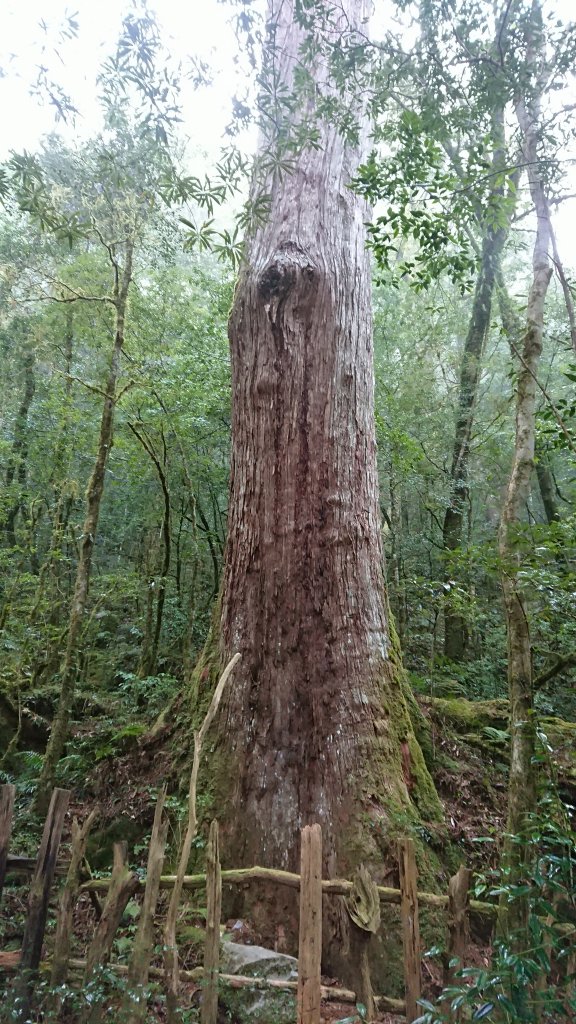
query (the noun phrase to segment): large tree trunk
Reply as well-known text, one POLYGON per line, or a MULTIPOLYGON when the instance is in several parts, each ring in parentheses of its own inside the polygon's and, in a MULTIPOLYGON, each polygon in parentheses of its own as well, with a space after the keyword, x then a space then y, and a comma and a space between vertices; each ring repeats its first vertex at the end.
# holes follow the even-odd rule
MULTIPOLYGON (((227 863, 297 868, 300 827, 318 821, 323 829, 324 870, 329 876, 364 858, 382 863, 374 839, 387 843, 401 811, 405 829, 418 815, 439 817, 440 806, 414 737, 393 660, 385 610, 374 427, 370 269, 365 247, 366 206, 347 187, 366 148, 347 144, 335 128, 322 123, 320 146, 299 152, 292 173, 270 181, 271 215, 250 237, 230 319, 233 403, 231 492, 218 651, 224 663, 237 651, 243 654, 223 703, 213 761, 210 766, 227 863)), ((294 63, 304 36, 294 21, 294 0, 271 0, 270 15, 275 28, 274 65, 281 86, 291 89, 294 63)), ((367 11, 363 0, 343 0, 341 22, 353 32, 367 11)), ((264 138, 261 153, 272 145, 264 138)))

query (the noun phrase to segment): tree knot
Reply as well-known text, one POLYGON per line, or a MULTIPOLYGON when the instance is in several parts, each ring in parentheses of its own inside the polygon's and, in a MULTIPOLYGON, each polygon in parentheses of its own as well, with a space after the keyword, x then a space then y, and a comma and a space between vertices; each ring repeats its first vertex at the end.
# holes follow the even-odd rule
POLYGON ((316 276, 316 269, 309 253, 293 242, 287 242, 282 244, 274 254, 260 275, 258 283, 259 294, 265 303, 278 302, 285 298, 292 289, 301 284, 312 284, 316 276))

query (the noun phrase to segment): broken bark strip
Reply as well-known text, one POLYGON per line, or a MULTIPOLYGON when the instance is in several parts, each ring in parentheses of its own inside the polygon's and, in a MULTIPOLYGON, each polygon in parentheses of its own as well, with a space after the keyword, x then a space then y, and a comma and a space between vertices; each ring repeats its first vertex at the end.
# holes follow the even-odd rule
POLYGON ((154 940, 154 919, 158 897, 169 822, 168 818, 162 819, 166 793, 165 787, 159 795, 156 806, 147 862, 147 874, 144 898, 128 971, 128 989, 125 1000, 126 1024, 139 1024, 145 1019, 147 1004, 147 987, 154 940))
MULTIPOLYGON (((116 843, 114 847, 114 864, 108 892, 101 917, 88 950, 84 978, 85 990, 94 980, 98 969, 106 965, 109 959, 114 938, 127 903, 139 888, 138 876, 130 872, 127 862, 127 847, 125 843, 116 843)), ((83 1024, 98 1024, 104 1009, 101 994, 99 998, 87 1004, 82 1019, 83 1024)))
MULTIPOLYGON (((278 869, 255 866, 247 868, 222 870, 222 884, 240 884, 253 880, 262 880, 295 889, 300 889, 300 874, 278 869)), ((352 891, 354 882, 344 879, 322 880, 322 893, 327 894, 348 896, 352 891)), ((447 908, 449 900, 447 895, 424 892, 418 892, 418 899, 421 904, 438 908, 447 908)), ((391 887, 377 886, 378 895, 381 903, 401 905, 401 890, 391 887)), ((489 917, 496 917, 498 909, 496 905, 481 901, 470 900, 470 911, 489 917)), ((206 874, 183 875, 182 888, 192 890, 202 888, 206 885, 206 874)), ((81 891, 105 892, 109 888, 110 880, 106 878, 89 880, 81 886, 81 891)), ((160 889, 173 889, 177 876, 165 875, 160 879, 160 889)))
POLYGON ((419 1016, 418 1000, 421 996, 421 962, 417 882, 417 872, 414 851, 414 845, 412 839, 403 839, 398 842, 398 853, 401 894, 401 914, 404 956, 405 991, 406 1003, 406 1019, 409 1024, 419 1016))
POLYGON ((31 880, 27 918, 23 936, 18 980, 15 986, 14 995, 15 1020, 24 1024, 30 1016, 35 979, 41 959, 42 949, 47 917, 50 889, 53 881, 57 856, 66 812, 69 804, 70 792, 66 790, 55 788, 52 794, 36 862, 36 867, 31 880))
POLYGON ((301 835, 301 868, 299 945, 297 1003, 297 1024, 320 1024, 322 932, 322 833, 320 824, 314 824, 303 828, 301 835))
POLYGON ((15 794, 15 786, 10 784, 5 784, 0 787, 0 902, 1 900, 8 862, 8 852, 11 835, 13 813, 15 794))
POLYGON ((369 932, 359 927, 351 920, 350 931, 350 957, 354 967, 354 973, 352 980, 356 986, 358 1002, 365 1006, 367 1019, 371 1020, 375 1017, 376 1005, 372 985, 369 958, 369 949, 371 937, 369 932))
POLYGON ((367 1019, 372 1020, 376 1015, 376 1008, 370 973, 369 952, 371 936, 377 933, 380 927, 380 904, 376 885, 365 866, 361 865, 356 874, 353 891, 346 901, 346 908, 351 921, 350 944, 350 957, 354 972, 353 979, 357 993, 358 1001, 364 1005, 367 1019))
POLYGON ((91 828, 98 814, 97 810, 93 810, 81 827, 75 818, 72 824, 72 842, 71 857, 64 887, 60 898, 51 975, 51 987, 55 989, 66 981, 73 926, 73 911, 79 895, 81 870, 86 850, 86 845, 91 828))
POLYGON ((125 908, 132 895, 137 891, 139 880, 137 876, 130 872, 127 862, 127 848, 126 843, 115 843, 114 848, 114 864, 108 892, 103 909, 102 916, 87 952, 87 965, 85 978, 86 984, 97 967, 105 964, 109 957, 113 940, 125 908))
POLYGON ((217 1024, 220 939, 220 926, 222 891, 221 873, 219 857, 219 845, 218 822, 215 820, 211 822, 207 851, 207 902, 206 935, 204 954, 204 970, 205 986, 203 992, 201 1011, 201 1024, 217 1024))

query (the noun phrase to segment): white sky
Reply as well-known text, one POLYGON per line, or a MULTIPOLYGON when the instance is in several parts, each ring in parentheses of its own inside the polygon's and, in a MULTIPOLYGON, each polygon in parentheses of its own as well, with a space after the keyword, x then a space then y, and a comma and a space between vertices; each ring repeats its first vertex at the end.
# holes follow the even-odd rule
MULTIPOLYGON (((1 112, 0 159, 12 150, 34 149, 40 137, 55 128, 66 136, 66 126, 54 123, 54 111, 30 93, 30 83, 35 79, 39 65, 47 65, 52 76, 71 97, 80 112, 74 128, 74 135, 88 136, 98 122, 98 106, 95 93, 95 79, 100 63, 113 53, 123 15, 131 8, 128 0, 21 0, 0 0, 0 68, 5 75, 0 80, 0 108, 1 112), (56 40, 65 12, 78 15, 79 30, 77 38, 60 43, 56 40), (43 33, 40 23, 43 19, 48 26, 48 33, 43 33)), ((237 87, 234 76, 233 61, 237 46, 232 29, 228 23, 226 9, 215 0, 151 0, 150 8, 156 11, 163 41, 177 60, 195 54, 208 61, 215 71, 215 84, 209 89, 191 90, 184 97, 183 109, 186 115, 184 130, 196 144, 207 150, 216 146, 230 117, 230 98, 237 87)))
MULTIPOLYGON (((98 123, 95 77, 101 62, 113 52, 123 15, 131 8, 128 0, 0 0, 0 125, 0 161, 12 150, 35 149, 42 135, 56 129, 65 136, 89 137, 98 123), (81 113, 73 128, 55 123, 53 110, 29 92, 40 65, 46 65, 51 75, 72 98, 81 113), (65 12, 78 15, 79 37, 54 45, 65 12), (48 33, 42 33, 41 20, 48 24, 48 33)), ((214 72, 214 83, 209 89, 189 90, 182 97, 184 120, 183 129, 194 150, 216 155, 231 113, 231 97, 236 91, 241 97, 244 85, 233 65, 238 45, 228 21, 231 10, 217 0, 150 0, 150 8, 156 11, 163 41, 175 58, 184 60, 193 53, 208 61, 214 72)), ((561 254, 573 264, 573 239, 576 232, 576 203, 564 203, 555 219, 561 254)), ((576 0, 546 0, 567 20, 576 16, 576 0)), ((388 0, 375 0, 375 11, 380 15, 388 0)), ((576 87, 573 80, 571 101, 576 103, 576 87)), ((566 190, 576 192, 576 185, 566 190)))

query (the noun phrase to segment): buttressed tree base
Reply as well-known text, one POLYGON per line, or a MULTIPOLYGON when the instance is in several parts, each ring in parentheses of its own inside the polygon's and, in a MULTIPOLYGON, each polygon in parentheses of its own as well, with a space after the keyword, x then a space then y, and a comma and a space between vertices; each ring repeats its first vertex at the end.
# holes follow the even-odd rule
MULTIPOLYGON (((229 529, 219 621, 196 674, 200 689, 236 651, 243 655, 222 705, 209 771, 213 808, 222 823, 223 862, 227 865, 261 864, 297 870, 299 829, 317 821, 323 828, 325 877, 336 876, 365 861, 377 875, 381 873, 389 841, 420 818, 440 818, 441 809, 412 729, 387 622, 376 465, 370 268, 365 246, 366 205, 347 186, 366 151, 367 135, 359 113, 359 142, 348 143, 336 127, 317 120, 321 143, 298 150, 290 173, 262 172, 267 152, 282 141, 262 135, 255 188, 270 193, 269 214, 248 239, 229 324, 232 366, 233 430, 229 529)), ((269 11, 271 30, 263 72, 279 89, 291 90, 305 32, 296 21, 295 4, 272 0, 269 11)), ((353 33, 364 25, 368 5, 361 0, 346 0, 332 32, 353 33)), ((313 68, 319 92, 330 91, 320 62, 313 68)), ((313 100, 299 114, 302 121, 315 119, 313 100)), ((286 130, 297 128, 292 116, 286 130)))

